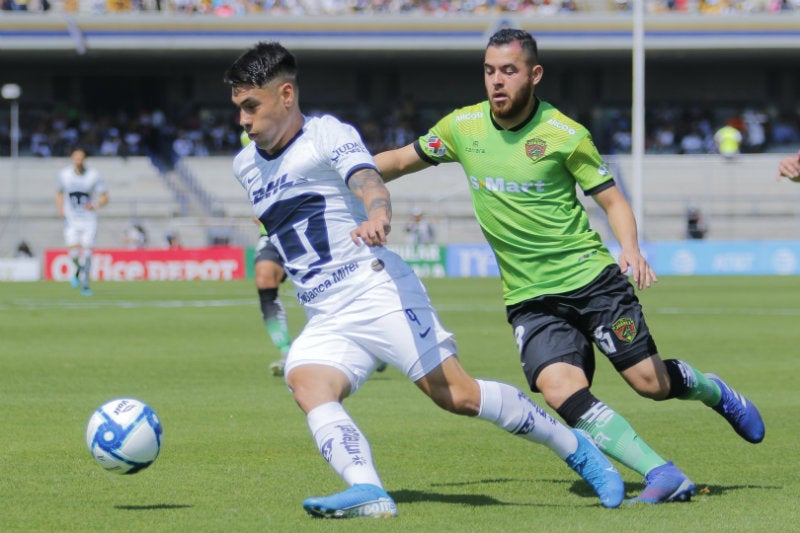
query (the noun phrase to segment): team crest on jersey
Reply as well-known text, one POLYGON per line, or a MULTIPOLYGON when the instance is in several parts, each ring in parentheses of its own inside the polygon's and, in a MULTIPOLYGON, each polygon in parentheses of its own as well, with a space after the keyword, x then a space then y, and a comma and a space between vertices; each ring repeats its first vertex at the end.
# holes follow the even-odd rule
POLYGON ((441 139, 435 136, 428 137, 427 146, 429 151, 436 157, 441 157, 445 155, 447 150, 444 144, 441 139))
POLYGON ((624 342, 632 342, 637 333, 636 326, 632 318, 627 317, 622 317, 615 322, 612 327, 613 330, 618 339, 624 342))
POLYGON ((547 148, 547 142, 540 138, 528 139, 525 146, 526 154, 529 158, 535 161, 542 157, 545 153, 547 148))

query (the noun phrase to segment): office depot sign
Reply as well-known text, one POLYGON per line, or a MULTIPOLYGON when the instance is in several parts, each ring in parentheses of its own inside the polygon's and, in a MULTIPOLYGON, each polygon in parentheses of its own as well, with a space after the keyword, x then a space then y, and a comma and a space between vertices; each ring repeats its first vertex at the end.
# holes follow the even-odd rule
MULTIPOLYGON (((91 274, 93 280, 118 281, 146 280, 150 281, 169 280, 222 280, 243 279, 245 275, 244 249, 239 247, 220 247, 160 250, 95 249, 92 256, 91 274)), ((45 251, 44 275, 45 279, 57 281, 69 280, 74 274, 74 264, 65 249, 45 251)))

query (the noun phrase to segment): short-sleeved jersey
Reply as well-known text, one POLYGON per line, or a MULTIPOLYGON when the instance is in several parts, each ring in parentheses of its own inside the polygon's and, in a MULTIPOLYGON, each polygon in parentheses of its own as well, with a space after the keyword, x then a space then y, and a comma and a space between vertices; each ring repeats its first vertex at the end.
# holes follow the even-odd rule
POLYGON ((67 166, 60 171, 58 177, 58 191, 63 193, 64 201, 63 206, 66 222, 96 220, 96 211, 86 209, 86 205, 94 200, 103 193, 108 192, 104 181, 98 171, 90 167, 84 167, 83 175, 76 173, 73 166, 67 166))
POLYGON ((298 300, 309 317, 321 312, 330 313, 345 306, 351 299, 376 285, 414 271, 398 256, 385 248, 354 244, 349 234, 368 218, 363 202, 349 190, 347 182, 354 172, 366 168, 375 168, 374 160, 355 129, 330 115, 318 117, 306 117, 304 127, 292 141, 277 154, 269 155, 251 143, 235 157, 233 167, 235 176, 247 192, 255 214, 267 230, 271 241, 284 259, 284 268, 295 286, 298 300))
POLYGON ((418 154, 429 163, 459 162, 465 170, 477 219, 496 256, 501 273, 505 304, 511 305, 545 294, 560 294, 585 286, 614 260, 597 233, 590 228, 588 215, 577 197, 576 184, 587 194, 593 194, 613 185, 613 177, 595 147, 587 129, 541 100, 528 121, 513 130, 504 130, 492 120, 488 100, 480 103, 455 110, 440 120, 430 131, 414 142, 418 154))

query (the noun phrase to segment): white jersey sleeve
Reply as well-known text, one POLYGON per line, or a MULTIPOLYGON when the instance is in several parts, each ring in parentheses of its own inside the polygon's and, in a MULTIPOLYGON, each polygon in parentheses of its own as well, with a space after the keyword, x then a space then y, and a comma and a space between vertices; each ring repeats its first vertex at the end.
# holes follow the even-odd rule
POLYGON ((349 190, 346 182, 355 171, 366 168, 375 168, 374 160, 355 129, 331 116, 306 117, 303 129, 280 153, 270 156, 250 143, 234 159, 234 175, 246 190, 254 211, 269 233, 270 239, 283 257, 287 273, 295 285, 298 300, 309 316, 321 312, 330 313, 346 305, 351 299, 378 284, 411 273, 411 269, 400 257, 384 248, 354 244, 349 233, 367 218, 363 202, 349 190))

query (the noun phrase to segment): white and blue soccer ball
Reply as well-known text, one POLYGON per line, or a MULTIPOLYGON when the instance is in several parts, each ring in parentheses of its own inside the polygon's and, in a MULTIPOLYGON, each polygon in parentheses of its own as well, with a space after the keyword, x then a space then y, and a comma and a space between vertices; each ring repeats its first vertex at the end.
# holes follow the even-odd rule
POLYGON ((119 474, 134 474, 146 468, 155 461, 160 451, 162 440, 162 425, 155 411, 148 405, 138 400, 130 398, 121 398, 105 403, 92 414, 88 422, 86 437, 87 446, 97 463, 106 470, 119 474))

